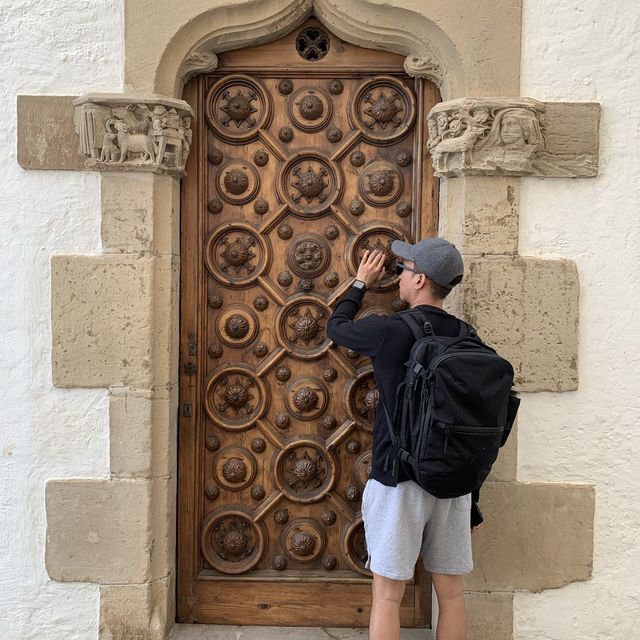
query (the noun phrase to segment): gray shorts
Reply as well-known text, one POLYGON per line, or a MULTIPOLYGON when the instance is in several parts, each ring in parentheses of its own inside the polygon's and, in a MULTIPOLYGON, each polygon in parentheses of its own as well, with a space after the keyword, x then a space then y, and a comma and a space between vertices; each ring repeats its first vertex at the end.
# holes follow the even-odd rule
POLYGON ((425 568, 432 573, 459 575, 468 573, 473 567, 470 524, 471 495, 467 494, 459 498, 439 499, 428 493, 412 481, 401 482, 395 487, 390 487, 370 478, 366 484, 362 499, 362 513, 369 556, 366 566, 379 575, 393 579, 406 581, 412 578, 418 557, 422 558, 425 568))

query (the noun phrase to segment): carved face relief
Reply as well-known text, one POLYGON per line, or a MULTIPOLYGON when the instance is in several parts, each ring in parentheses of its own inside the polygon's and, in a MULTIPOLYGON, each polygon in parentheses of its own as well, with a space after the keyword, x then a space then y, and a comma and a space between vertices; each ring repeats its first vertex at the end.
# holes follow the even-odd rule
POLYGON ((525 136, 522 126, 518 117, 511 115, 513 116, 505 116, 502 120, 500 130, 500 138, 505 146, 518 147, 522 147, 526 145, 525 136))

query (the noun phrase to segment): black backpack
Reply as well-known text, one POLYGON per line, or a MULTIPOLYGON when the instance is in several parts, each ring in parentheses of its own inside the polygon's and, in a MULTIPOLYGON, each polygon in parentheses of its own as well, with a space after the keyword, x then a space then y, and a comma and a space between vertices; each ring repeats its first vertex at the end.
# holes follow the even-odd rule
POLYGON ((385 463, 385 470, 390 472, 396 484, 400 464, 404 465, 412 479, 429 493, 439 498, 457 497, 478 490, 488 475, 501 447, 506 442, 515 418, 520 401, 512 389, 514 373, 512 365, 480 339, 473 327, 461 321, 458 337, 441 337, 435 335, 431 324, 423 314, 424 323, 419 322, 414 314, 407 312, 398 315, 412 331, 416 340, 410 354, 404 381, 398 386, 393 421, 383 403, 393 445, 385 463))

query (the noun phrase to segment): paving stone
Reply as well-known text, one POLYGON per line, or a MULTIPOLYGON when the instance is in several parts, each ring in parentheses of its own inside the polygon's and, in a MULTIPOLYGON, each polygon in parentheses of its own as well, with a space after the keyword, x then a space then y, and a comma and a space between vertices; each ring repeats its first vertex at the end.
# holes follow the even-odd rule
MULTIPOLYGON (((248 627, 189 624, 177 624, 173 628, 167 640, 368 640, 368 629, 323 628, 301 627, 282 628, 265 626, 248 627)), ((403 629, 401 633, 401 640, 433 640, 430 629, 403 629)))

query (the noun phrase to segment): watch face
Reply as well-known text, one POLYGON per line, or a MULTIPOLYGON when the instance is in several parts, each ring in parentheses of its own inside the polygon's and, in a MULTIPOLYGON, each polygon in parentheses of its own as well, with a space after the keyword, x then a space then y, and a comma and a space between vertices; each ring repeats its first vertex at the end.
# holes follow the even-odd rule
POLYGON ((359 289, 364 289, 365 287, 365 286, 364 282, 360 281, 355 281, 353 284, 353 286, 359 289))

